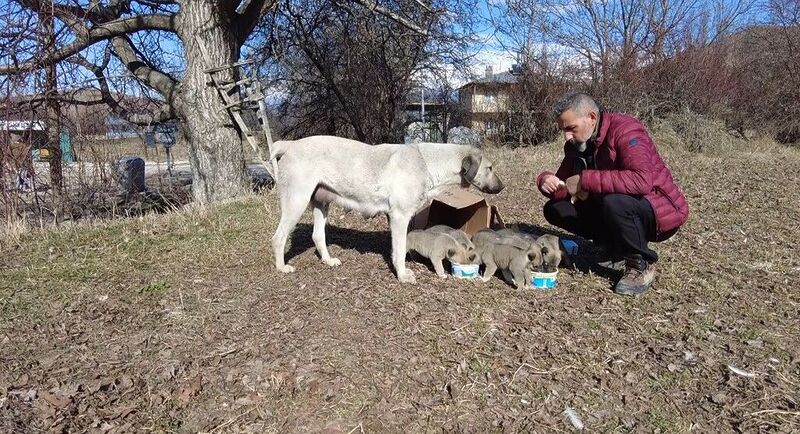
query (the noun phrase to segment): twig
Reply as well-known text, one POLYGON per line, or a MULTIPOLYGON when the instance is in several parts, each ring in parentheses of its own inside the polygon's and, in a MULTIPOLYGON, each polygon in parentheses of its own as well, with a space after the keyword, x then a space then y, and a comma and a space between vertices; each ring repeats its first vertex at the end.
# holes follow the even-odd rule
POLYGON ((768 414, 783 415, 796 416, 800 417, 800 412, 795 412, 773 409, 769 409, 771 410, 763 410, 751 413, 752 414, 749 415, 754 416, 762 414, 768 414))
POLYGON ((558 371, 567 369, 572 366, 569 366, 562 368, 546 371, 537 370, 534 366, 526 363, 522 363, 517 369, 512 376, 511 381, 507 384, 510 388, 514 381, 517 374, 523 367, 527 367, 533 369, 530 373, 533 374, 544 375, 548 375, 558 371))
POLYGON ((363 429, 362 423, 359 423, 359 425, 355 427, 350 431, 346 434, 351 434, 357 430, 358 429, 360 429, 361 434, 362 433, 364 432, 363 429))
POLYGON ((221 429, 231 425, 238 420, 244 416, 247 415, 252 412, 255 408, 255 406, 247 411, 243 413, 242 413, 226 422, 214 428, 209 431, 209 434, 216 432, 221 429))
POLYGON ((470 325, 470 323, 468 323, 463 326, 456 329, 450 332, 449 333, 449 334, 453 334, 459 332, 461 330, 462 330, 470 325))

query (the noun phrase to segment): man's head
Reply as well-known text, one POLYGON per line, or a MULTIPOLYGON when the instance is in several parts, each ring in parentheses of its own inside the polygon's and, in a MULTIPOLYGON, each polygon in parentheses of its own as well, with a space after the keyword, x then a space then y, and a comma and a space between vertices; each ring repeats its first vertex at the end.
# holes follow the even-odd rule
POLYGON ((586 143, 592 136, 599 120, 599 109, 597 104, 589 95, 582 93, 570 93, 557 102, 554 107, 554 111, 557 117, 558 126, 564 136, 565 141, 570 143, 578 149, 584 148, 586 143))

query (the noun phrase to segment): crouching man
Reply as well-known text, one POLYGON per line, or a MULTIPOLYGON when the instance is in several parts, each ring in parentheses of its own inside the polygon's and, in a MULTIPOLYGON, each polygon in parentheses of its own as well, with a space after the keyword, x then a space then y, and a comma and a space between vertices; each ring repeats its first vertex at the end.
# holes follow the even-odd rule
POLYGON ((625 273, 615 286, 614 291, 619 294, 638 295, 648 290, 655 278, 657 255, 647 243, 667 240, 686 222, 688 215, 688 204, 646 130, 638 120, 625 114, 601 112, 596 103, 588 94, 575 93, 563 97, 555 106, 558 126, 565 138, 564 157, 556 173, 544 172, 537 177, 537 185, 540 191, 550 199, 544 206, 543 213, 548 222, 587 239, 603 247, 606 258, 612 262, 624 259, 625 273))

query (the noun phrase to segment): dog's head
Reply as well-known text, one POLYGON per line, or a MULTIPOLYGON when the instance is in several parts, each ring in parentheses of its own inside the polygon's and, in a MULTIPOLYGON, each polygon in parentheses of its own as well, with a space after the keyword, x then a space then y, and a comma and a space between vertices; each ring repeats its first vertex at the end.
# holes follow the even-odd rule
POLYGON ((493 171, 492 163, 489 159, 484 157, 478 152, 473 152, 462 159, 462 171, 461 169, 462 181, 466 184, 471 184, 480 190, 486 193, 498 193, 504 188, 504 184, 493 171))
POLYGON ((541 247, 534 243, 531 243, 526 252, 527 257, 529 264, 529 268, 534 270, 539 269, 542 265, 543 260, 541 247))
POLYGON ((447 257, 451 262, 455 262, 459 264, 474 264, 479 262, 479 257, 474 249, 470 248, 464 248, 460 245, 458 248, 454 248, 448 249, 447 253, 447 257))
POLYGON ((554 249, 548 246, 541 246, 542 263, 542 267, 545 272, 553 272, 557 271, 558 265, 560 264, 562 257, 562 252, 558 249, 554 249))

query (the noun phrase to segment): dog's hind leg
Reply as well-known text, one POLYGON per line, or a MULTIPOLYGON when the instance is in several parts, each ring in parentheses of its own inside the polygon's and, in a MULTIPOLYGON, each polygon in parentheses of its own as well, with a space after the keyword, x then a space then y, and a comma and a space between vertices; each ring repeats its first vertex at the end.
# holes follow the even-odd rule
POLYGON ((507 282, 512 284, 516 284, 516 280, 513 274, 510 270, 506 269, 502 269, 501 271, 504 278, 507 282))
POLYGON ((410 220, 410 216, 398 215, 390 215, 391 240, 392 244, 392 260, 399 280, 404 283, 417 283, 412 271, 406 268, 405 263, 407 248, 407 230, 410 220))
POLYGON ((285 264, 284 258, 286 241, 300 219, 308 204, 314 189, 316 185, 297 184, 284 184, 279 186, 279 190, 281 214, 280 222, 272 239, 272 243, 275 259, 276 268, 280 271, 286 273, 294 272, 295 268, 289 265, 285 264))
POLYGON ((328 205, 317 201, 312 201, 313 209, 313 229, 312 238, 323 262, 331 267, 341 265, 341 261, 339 259, 331 257, 327 248, 326 241, 325 227, 327 222, 328 209, 328 205))

